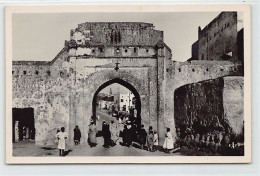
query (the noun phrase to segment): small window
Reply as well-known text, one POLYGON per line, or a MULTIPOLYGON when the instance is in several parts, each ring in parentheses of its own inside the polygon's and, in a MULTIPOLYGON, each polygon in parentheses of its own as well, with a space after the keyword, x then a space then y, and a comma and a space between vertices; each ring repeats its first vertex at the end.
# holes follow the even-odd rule
POLYGON ((47 73, 49 77, 51 73, 49 69, 47 72, 47 73))
POLYGON ((149 51, 149 49, 146 49, 147 54, 149 51))
POLYGON ((14 71, 12 71, 12 74, 14 74, 14 71))
POLYGON ((169 69, 167 67, 166 72, 169 72, 169 69))
POLYGON ((121 99, 121 102, 124 102, 124 99, 121 99))
POLYGON ((181 72, 181 68, 179 68, 178 71, 181 72))
POLYGON ((25 71, 23 71, 23 73, 25 76, 27 72, 25 71))
POLYGON ((208 67, 206 70, 207 71, 209 71, 208 67))
POLYGON ((220 71, 224 71, 222 67, 220 70, 220 71))
POLYGON ((37 76, 39 72, 36 70, 35 73, 37 76))
POLYGON ((192 69, 192 72, 196 71, 194 70, 196 69, 192 69))
POLYGON ((65 74, 62 72, 60 72, 60 76, 63 76, 65 74))
POLYGON ((127 53, 127 49, 125 49, 126 54, 127 53))
POLYGON ((117 52, 120 52, 120 48, 117 48, 117 52))
POLYGON ((92 49, 92 53, 95 53, 95 49, 92 49))
POLYGON ((137 48, 135 47, 134 49, 134 53, 136 53, 137 52, 137 48))
POLYGON ((237 70, 237 68, 234 67, 233 70, 235 73, 237 70))

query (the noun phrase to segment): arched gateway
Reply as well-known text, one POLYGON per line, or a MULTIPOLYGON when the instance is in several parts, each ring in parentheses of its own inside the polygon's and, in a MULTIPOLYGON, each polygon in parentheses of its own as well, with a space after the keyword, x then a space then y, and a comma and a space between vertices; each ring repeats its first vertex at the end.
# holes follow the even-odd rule
MULTIPOLYGON (((69 141, 73 143, 73 130, 77 124, 82 132, 82 142, 87 143, 89 125, 91 116, 95 115, 95 108, 93 108, 93 101, 95 101, 97 93, 106 86, 112 83, 118 83, 123 85, 130 89, 137 96, 138 117, 140 121, 147 129, 151 126, 158 131, 159 137, 159 143, 162 144, 164 137, 165 127, 170 127, 175 138, 174 103, 174 93, 175 89, 186 84, 212 79, 227 75, 239 75, 239 72, 234 73, 234 64, 218 62, 186 62, 182 63, 172 61, 171 51, 163 41, 163 32, 154 29, 153 24, 145 23, 129 23, 119 22, 111 23, 101 22, 99 23, 84 23, 79 25, 76 29, 71 31, 71 36, 70 41, 65 41, 65 46, 59 54, 50 62, 23 61, 13 61, 12 74, 12 86, 13 108, 19 108, 21 109, 30 108, 33 113, 35 133, 35 143, 39 145, 53 144, 57 129, 63 126, 69 134, 69 141)), ((190 107, 184 106, 184 110, 190 107)), ((19 122, 15 122, 17 127, 19 122)))
MULTIPOLYGON (((118 83, 128 88, 134 93, 137 100, 136 106, 139 123, 144 125, 147 130, 151 126, 158 131, 160 137, 164 138, 165 120, 164 122, 165 93, 167 74, 167 69, 172 62, 171 57, 171 51, 163 42, 163 31, 154 30, 153 24, 145 23, 118 22, 112 23, 99 22, 101 23, 84 23, 79 25, 76 29, 71 31, 71 40, 65 42, 65 46, 61 52, 50 62, 22 62, 24 61, 13 62, 13 95, 13 108, 33 108, 35 123, 35 138, 36 144, 53 144, 57 128, 64 126, 69 135, 69 141, 73 143, 73 130, 77 124, 82 132, 82 142, 86 144, 88 136, 88 130, 91 117, 96 115, 96 110, 93 105, 99 91, 106 86, 113 83, 118 83), (29 92, 26 86, 30 87, 29 92)), ((172 119, 171 122, 167 121, 167 126, 174 128, 172 119)), ((168 114, 173 120, 173 114, 168 114)))
POLYGON ((96 114, 97 96, 100 91, 106 87, 112 84, 117 83, 127 88, 133 93, 136 100, 135 107, 135 108, 137 112, 137 118, 136 120, 138 125, 140 126, 141 122, 141 101, 140 96, 138 92, 132 85, 121 79, 117 78, 110 80, 107 82, 103 84, 99 87, 94 95, 94 97, 92 103, 92 112, 93 116, 92 116, 94 121, 96 121, 96 114))

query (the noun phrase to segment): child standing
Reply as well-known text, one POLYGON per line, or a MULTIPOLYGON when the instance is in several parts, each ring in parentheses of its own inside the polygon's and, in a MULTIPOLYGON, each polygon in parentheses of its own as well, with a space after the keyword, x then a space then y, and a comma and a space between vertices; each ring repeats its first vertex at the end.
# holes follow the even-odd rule
POLYGON ((173 139, 172 135, 170 131, 170 128, 166 128, 166 132, 164 144, 163 143, 163 148, 164 148, 166 153, 170 153, 170 149, 171 150, 174 148, 173 143, 173 139))
POLYGON ((60 132, 57 133, 56 136, 58 140, 58 147, 57 147, 59 150, 59 156, 64 156, 65 146, 65 141, 68 136, 66 132, 65 133, 65 129, 66 128, 62 127, 60 132))
POLYGON ((158 144, 159 146, 158 139, 158 135, 156 131, 154 131, 154 147, 155 151, 158 150, 158 144))
POLYGON ((151 130, 149 130, 147 138, 147 141, 148 151, 153 151, 154 137, 153 131, 151 130))

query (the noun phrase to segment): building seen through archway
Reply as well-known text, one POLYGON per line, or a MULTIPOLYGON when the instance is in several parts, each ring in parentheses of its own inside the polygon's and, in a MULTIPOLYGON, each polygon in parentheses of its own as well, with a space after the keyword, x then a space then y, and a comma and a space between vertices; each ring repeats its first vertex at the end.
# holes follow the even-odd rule
POLYGON ((102 122, 105 121, 108 123, 113 120, 115 121, 121 131, 123 130, 123 126, 127 121, 131 121, 131 123, 135 123, 139 128, 141 121, 140 113, 141 107, 140 97, 138 93, 134 87, 128 83, 122 80, 118 79, 114 79, 104 84, 97 90, 93 99, 93 114, 92 119, 96 122, 98 130, 101 130, 102 126, 102 122))

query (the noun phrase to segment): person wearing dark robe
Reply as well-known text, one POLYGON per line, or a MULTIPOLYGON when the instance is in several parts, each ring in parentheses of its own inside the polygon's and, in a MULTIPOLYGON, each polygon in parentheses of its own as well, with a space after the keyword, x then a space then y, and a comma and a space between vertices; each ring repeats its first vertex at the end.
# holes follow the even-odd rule
POLYGON ((146 143, 146 141, 147 133, 144 128, 144 126, 142 123, 141 128, 139 131, 139 140, 140 148, 143 149, 143 148, 146 143))
POLYGON ((125 130, 123 131, 125 131, 124 136, 125 134, 125 146, 130 147, 132 144, 133 133, 132 129, 132 125, 129 123, 128 123, 125 130))
POLYGON ((108 124, 104 121, 103 120, 102 128, 102 132, 104 140, 104 145, 102 145, 106 148, 109 148, 110 146, 111 134, 109 128, 109 124, 108 124))
POLYGON ((126 143, 126 133, 127 125, 124 125, 124 128, 122 132, 122 145, 125 145, 126 143))
POLYGON ((77 125, 74 129, 74 141, 75 145, 78 145, 80 143, 81 133, 81 132, 78 126, 77 125))

